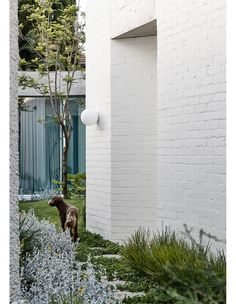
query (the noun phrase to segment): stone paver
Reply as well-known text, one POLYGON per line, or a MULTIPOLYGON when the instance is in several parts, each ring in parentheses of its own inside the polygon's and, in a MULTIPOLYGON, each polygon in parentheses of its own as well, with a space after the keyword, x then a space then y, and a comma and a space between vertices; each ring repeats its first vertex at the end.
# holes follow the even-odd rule
POLYGON ((93 250, 97 250, 104 249, 104 247, 92 247, 89 249, 93 250))
POLYGON ((94 258, 98 258, 102 257, 109 258, 121 259, 121 256, 118 254, 106 254, 102 255, 94 256, 94 258))
MULTIPOLYGON (((131 297, 132 298, 137 296, 141 296, 140 297, 145 295, 145 292, 137 292, 123 291, 117 290, 117 292, 116 292, 119 298, 123 299, 127 297, 131 297)), ((117 254, 102 254, 104 255, 99 255, 92 257, 95 258, 101 258, 99 257, 112 258, 117 259, 117 260, 122 258, 121 255, 117 254)), ((127 282, 123 280, 115 280, 113 281, 109 281, 109 283, 115 285, 115 286, 120 285, 125 285, 127 282)), ((100 249, 103 247, 93 247, 92 250, 100 249)), ((81 266, 87 262, 80 262, 79 265, 81 265, 81 266)))
POLYGON ((127 283, 126 281, 120 280, 113 280, 115 281, 110 281, 108 282, 114 285, 123 285, 127 283))
POLYGON ((117 291, 117 295, 122 298, 129 297, 134 298, 132 297, 139 296, 140 296, 140 297, 145 295, 145 293, 143 292, 137 292, 121 291, 117 291))

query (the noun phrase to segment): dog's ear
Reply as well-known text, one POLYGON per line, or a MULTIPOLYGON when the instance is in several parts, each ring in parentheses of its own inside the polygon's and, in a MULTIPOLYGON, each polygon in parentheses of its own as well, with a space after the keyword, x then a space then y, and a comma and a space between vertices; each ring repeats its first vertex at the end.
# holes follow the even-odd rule
POLYGON ((54 196, 50 199, 52 200, 49 200, 48 204, 51 206, 55 206, 60 200, 60 197, 56 196, 54 196))
POLYGON ((52 198, 52 199, 54 206, 58 204, 59 203, 64 202, 61 196, 56 196, 52 198))
POLYGON ((55 199, 55 203, 58 203, 63 201, 62 197, 59 196, 55 196, 54 201, 55 199))

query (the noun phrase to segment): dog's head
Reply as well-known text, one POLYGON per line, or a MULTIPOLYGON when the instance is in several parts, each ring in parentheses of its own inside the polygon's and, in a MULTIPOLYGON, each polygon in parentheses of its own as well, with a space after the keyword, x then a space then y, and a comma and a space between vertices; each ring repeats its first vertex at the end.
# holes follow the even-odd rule
POLYGON ((63 202, 63 199, 59 196, 55 196, 51 198, 51 201, 50 199, 48 203, 49 205, 50 206, 55 207, 53 206, 58 206, 59 203, 63 202))

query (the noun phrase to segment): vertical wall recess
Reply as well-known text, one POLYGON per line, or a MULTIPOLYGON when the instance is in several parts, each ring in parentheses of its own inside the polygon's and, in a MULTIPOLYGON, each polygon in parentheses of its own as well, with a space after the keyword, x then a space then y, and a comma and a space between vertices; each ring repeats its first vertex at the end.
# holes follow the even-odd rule
POLYGON ((157 109, 156 98, 156 62, 157 58, 156 47, 157 43, 156 36, 149 36, 145 37, 117 39, 112 40, 111 71, 111 146, 112 150, 111 155, 111 187, 112 191, 111 202, 112 240, 120 240, 134 232, 140 226, 147 227, 155 229, 157 223, 156 204, 157 198, 156 135, 157 131, 156 124, 157 109))
MULTIPOLYGON (((87 228, 92 231, 98 233, 107 238, 117 241, 122 240, 140 226, 156 228, 156 183, 157 179, 156 158, 156 117, 157 113, 156 96, 156 63, 157 59, 156 46, 156 38, 155 15, 155 10, 150 8, 144 12, 145 2, 136 2, 138 6, 130 13, 136 21, 137 12, 139 17, 135 31, 131 31, 130 24, 124 25, 129 35, 121 36, 123 29, 117 28, 120 23, 110 15, 120 16, 122 23, 126 18, 127 10, 130 11, 130 5, 124 7, 120 10, 120 1, 98 1, 88 1, 87 12, 86 79, 86 107, 99 112, 99 122, 97 126, 87 127, 86 134, 87 207, 87 228)), ((154 5, 154 0, 148 3, 154 5)))

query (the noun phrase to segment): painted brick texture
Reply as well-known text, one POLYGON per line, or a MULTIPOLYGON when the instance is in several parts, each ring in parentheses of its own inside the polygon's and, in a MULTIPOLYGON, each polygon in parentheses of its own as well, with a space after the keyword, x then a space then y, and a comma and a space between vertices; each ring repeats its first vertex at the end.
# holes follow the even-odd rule
POLYGON ((110 238, 111 214, 111 128, 110 79, 110 34, 109 1, 89 1, 86 17, 87 21, 86 70, 86 107, 95 110, 99 111, 99 122, 98 126, 86 127, 86 162, 87 184, 86 215, 87 213, 87 228, 91 231, 99 233, 106 238, 110 238))
POLYGON ((110 0, 90 1, 87 8, 87 76, 86 83, 87 107, 98 110, 100 115, 99 125, 87 128, 87 228, 113 240, 122 240, 140 226, 148 226, 153 229, 167 225, 177 230, 183 231, 183 223, 193 228, 196 233, 202 227, 205 231, 225 240, 225 186, 226 182, 225 161, 226 118, 225 107, 225 0, 156 0, 157 36, 111 40, 111 33, 115 32, 116 23, 111 18, 110 0))
POLYGON ((134 232, 137 227, 142 226, 156 229, 157 210, 156 206, 157 196, 157 166, 156 151, 157 147, 156 138, 157 134, 156 123, 157 110, 156 95, 156 61, 157 57, 156 48, 156 36, 151 37, 144 37, 113 40, 111 44, 111 146, 111 166, 112 170, 111 193, 111 233, 112 240, 120 240, 134 232))
POLYGON ((158 92, 157 101, 157 138, 158 198, 157 202, 159 226, 168 225, 182 231, 184 222, 197 231, 201 228, 225 240, 225 166, 225 141, 226 137, 225 122, 226 116, 225 105, 225 0, 172 1, 160 0, 157 4, 157 17, 158 49, 157 64, 158 68, 157 79, 158 92))

